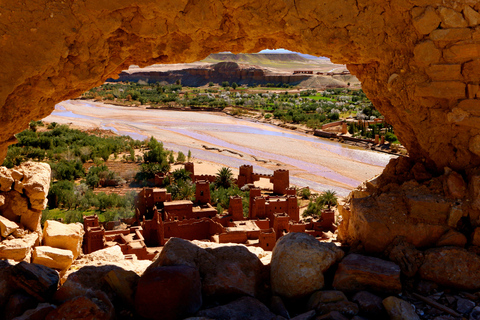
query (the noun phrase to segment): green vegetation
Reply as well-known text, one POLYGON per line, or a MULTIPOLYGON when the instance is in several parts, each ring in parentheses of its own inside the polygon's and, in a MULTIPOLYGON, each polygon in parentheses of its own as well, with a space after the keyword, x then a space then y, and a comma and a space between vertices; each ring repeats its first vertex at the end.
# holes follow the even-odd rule
POLYGON ((146 184, 148 180, 153 179, 157 173, 167 173, 170 169, 170 163, 168 159, 172 154, 165 150, 162 143, 158 141, 153 137, 151 137, 147 145, 148 151, 144 153, 143 160, 140 171, 135 175, 135 180, 140 183, 146 184))
MULTIPOLYGON (((19 142, 15 145, 9 146, 6 158, 3 165, 11 168, 29 160, 47 161, 51 165, 53 178, 48 195, 48 207, 42 215, 42 220, 51 219, 62 219, 66 222, 82 222, 83 215, 98 214, 101 221, 108 221, 120 218, 131 217, 134 213, 134 199, 137 192, 129 192, 124 197, 116 194, 94 193, 93 189, 104 183, 115 185, 121 183, 123 179, 105 165, 101 159, 108 161, 111 156, 123 152, 133 152, 134 160, 134 149, 142 146, 143 142, 124 136, 111 136, 90 134, 79 130, 71 129, 66 125, 59 125, 54 122, 49 124, 47 129, 42 121, 30 122, 29 128, 16 136, 19 142), (84 162, 92 161, 96 164, 86 171, 84 164, 84 162)), ((153 160, 156 155, 151 155, 153 160)))
MULTIPOLYGON (((125 105, 138 104, 147 104, 154 108, 170 107, 211 108, 217 108, 234 107, 232 114, 239 114, 248 113, 249 109, 259 111, 265 115, 265 119, 274 119, 290 124, 303 124, 310 128, 319 128, 324 124, 341 119, 354 118, 361 120, 368 120, 381 117, 380 113, 375 109, 362 90, 355 90, 343 88, 331 89, 320 92, 313 90, 305 90, 298 92, 290 92, 276 93, 271 90, 285 90, 292 86, 281 83, 270 83, 260 87, 254 86, 248 89, 224 80, 219 86, 209 82, 208 88, 191 88, 174 85, 127 83, 105 84, 97 88, 92 89, 83 95, 84 98, 92 98, 125 105)), ((348 128, 353 134, 367 138, 367 134, 371 129, 363 131, 359 128, 348 128)))
MULTIPOLYGON (((127 136, 105 136, 101 137, 84 132, 79 130, 71 129, 66 125, 58 125, 53 123, 48 127, 52 130, 42 131, 37 130, 40 122, 36 121, 35 131, 30 129, 17 134, 18 143, 14 145, 9 146, 3 165, 9 168, 16 166, 25 161, 29 160, 48 161, 52 164, 62 160, 66 162, 75 161, 80 161, 80 164, 96 158, 103 158, 107 160, 111 154, 128 151, 131 148, 141 147, 142 142, 131 138, 127 136)), ((69 166, 74 167, 79 165, 63 163, 58 170, 63 172, 64 166, 69 166)), ((64 173, 68 176, 71 174, 80 178, 81 174, 69 172, 71 173, 64 173)), ((63 173, 61 173, 59 178, 63 179, 63 173)))
POLYGON ((310 201, 307 208, 302 215, 304 217, 312 216, 317 218, 321 217, 322 210, 324 210, 327 205, 327 209, 331 209, 332 206, 336 206, 338 200, 335 191, 331 190, 327 190, 315 199, 310 201))

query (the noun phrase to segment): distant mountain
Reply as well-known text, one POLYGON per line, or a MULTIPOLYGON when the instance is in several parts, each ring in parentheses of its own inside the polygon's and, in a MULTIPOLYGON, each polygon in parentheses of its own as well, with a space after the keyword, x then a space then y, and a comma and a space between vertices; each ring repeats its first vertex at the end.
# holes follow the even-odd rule
POLYGON ((309 59, 302 56, 296 53, 264 53, 242 54, 220 53, 210 55, 205 59, 201 61, 206 62, 212 63, 225 62, 234 62, 248 64, 263 64, 274 63, 309 62, 309 59))

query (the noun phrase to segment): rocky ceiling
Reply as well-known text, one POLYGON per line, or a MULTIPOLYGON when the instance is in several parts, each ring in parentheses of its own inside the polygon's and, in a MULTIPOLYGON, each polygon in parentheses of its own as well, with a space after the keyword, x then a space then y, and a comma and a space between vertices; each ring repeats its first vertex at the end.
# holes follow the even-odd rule
POLYGON ((53 111, 55 103, 77 96, 133 64, 144 66, 156 63, 193 62, 219 51, 254 52, 268 48, 282 48, 331 58, 334 62, 347 64, 350 71, 362 81, 364 91, 395 128, 401 141, 416 161, 424 161, 429 167, 440 169, 446 166, 459 170, 480 165, 480 64, 480 2, 472 0, 453 1, 445 0, 263 0, 220 1, 216 0, 92 0, 76 1, 4 0, 0 5, 0 120, 0 158, 5 157, 7 145, 15 142, 14 135, 27 127, 29 121, 43 118, 53 111))

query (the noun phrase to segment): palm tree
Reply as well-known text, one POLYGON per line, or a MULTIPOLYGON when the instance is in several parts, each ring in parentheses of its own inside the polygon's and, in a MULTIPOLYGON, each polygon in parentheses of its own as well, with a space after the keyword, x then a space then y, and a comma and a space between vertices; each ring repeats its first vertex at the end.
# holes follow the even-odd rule
POLYGON ((216 175, 215 184, 218 187, 222 187, 226 189, 230 187, 232 183, 233 177, 233 175, 231 169, 227 167, 222 167, 218 172, 216 175))
POLYGON ((183 168, 179 169, 177 169, 173 171, 172 175, 173 175, 175 181, 184 181, 191 180, 190 173, 191 175, 191 173, 183 168))
POLYGON ((327 206, 330 211, 331 207, 337 205, 338 201, 337 200, 336 192, 332 190, 327 190, 321 195, 320 195, 319 199, 318 199, 321 204, 327 206))

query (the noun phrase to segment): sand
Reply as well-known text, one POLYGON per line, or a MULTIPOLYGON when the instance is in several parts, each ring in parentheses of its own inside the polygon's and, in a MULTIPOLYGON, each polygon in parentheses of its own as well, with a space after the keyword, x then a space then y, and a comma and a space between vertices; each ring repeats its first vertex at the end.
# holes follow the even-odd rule
MULTIPOLYGON (((95 102, 73 100, 59 104, 56 111, 44 120, 49 122, 72 123, 81 127, 111 129, 120 134, 128 134, 138 139, 154 136, 164 143, 165 147, 175 151, 182 151, 185 155, 190 149, 196 162, 195 174, 214 174, 223 166, 231 167, 234 174, 238 174, 238 167, 243 164, 250 164, 254 166, 254 170, 263 173, 271 173, 277 169, 290 169, 291 184, 301 187, 308 186, 316 192, 331 188, 343 196, 363 181, 371 178, 380 173, 393 156, 346 146, 338 143, 266 124, 232 117, 221 113, 156 110, 140 108, 114 106, 95 102), (216 148, 220 150, 205 150, 205 148, 216 148)), ((262 186, 271 186, 267 179, 261 179, 262 186)))

